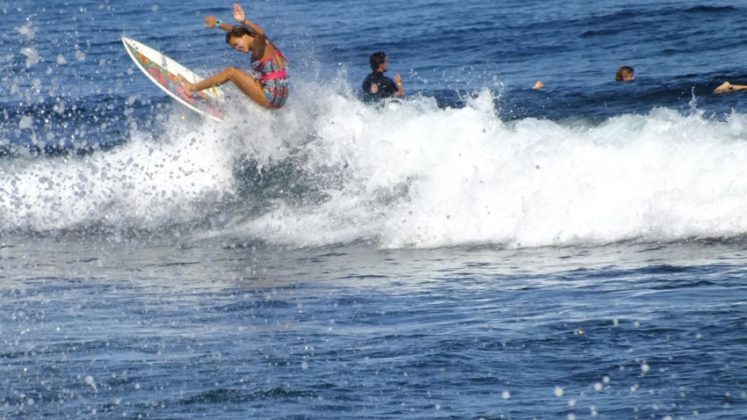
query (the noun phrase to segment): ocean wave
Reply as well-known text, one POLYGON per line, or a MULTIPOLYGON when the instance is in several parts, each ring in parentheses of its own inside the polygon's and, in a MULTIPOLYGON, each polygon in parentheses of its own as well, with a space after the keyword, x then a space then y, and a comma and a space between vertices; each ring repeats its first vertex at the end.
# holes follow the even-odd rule
POLYGON ((602 244, 621 241, 670 241, 743 236, 747 231, 747 181, 741 171, 747 152, 747 116, 737 112, 717 121, 696 110, 687 113, 662 107, 643 115, 619 115, 599 123, 580 120, 562 122, 533 118, 504 121, 493 94, 486 90, 468 99, 464 108, 440 107, 433 98, 421 97, 374 106, 361 104, 345 86, 334 91, 310 83, 298 85, 287 108, 275 114, 254 108, 238 97, 229 102, 229 119, 221 124, 186 117, 176 105, 156 132, 132 129, 126 143, 111 150, 73 157, 0 160, 0 172, 7 183, 0 187, 0 231, 42 234, 66 229, 97 234, 130 229, 156 232, 179 228, 195 240, 214 238, 304 247, 363 241, 379 247, 440 247, 487 244, 511 247, 562 246, 576 244, 602 244))
POLYGON ((737 8, 730 6, 713 6, 701 5, 686 9, 685 12, 690 13, 729 13, 737 11, 737 8))

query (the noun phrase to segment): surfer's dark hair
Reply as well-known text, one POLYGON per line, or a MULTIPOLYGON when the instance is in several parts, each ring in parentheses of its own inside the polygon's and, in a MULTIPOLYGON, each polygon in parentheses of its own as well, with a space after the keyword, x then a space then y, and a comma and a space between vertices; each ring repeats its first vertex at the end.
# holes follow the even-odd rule
POLYGON ((369 62, 371 67, 373 71, 377 71, 377 70, 381 64, 383 64, 386 60, 387 55, 383 52, 374 52, 370 57, 369 62))
POLYGON ((241 25, 234 25, 231 30, 228 31, 226 35, 226 43, 230 44, 231 38, 236 37, 240 38, 245 35, 248 35, 252 37, 256 37, 257 33, 251 29, 245 26, 241 25))

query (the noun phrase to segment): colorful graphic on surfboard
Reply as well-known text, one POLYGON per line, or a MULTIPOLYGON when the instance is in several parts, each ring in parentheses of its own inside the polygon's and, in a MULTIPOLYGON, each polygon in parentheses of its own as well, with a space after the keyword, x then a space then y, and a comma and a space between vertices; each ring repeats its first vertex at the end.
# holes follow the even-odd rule
POLYGON ((223 95, 222 91, 217 87, 204 90, 189 96, 179 82, 181 77, 193 84, 203 79, 182 65, 158 51, 130 38, 122 37, 122 41, 128 54, 146 76, 160 88, 177 101, 191 110, 216 121, 222 121, 223 113, 216 104, 223 95))

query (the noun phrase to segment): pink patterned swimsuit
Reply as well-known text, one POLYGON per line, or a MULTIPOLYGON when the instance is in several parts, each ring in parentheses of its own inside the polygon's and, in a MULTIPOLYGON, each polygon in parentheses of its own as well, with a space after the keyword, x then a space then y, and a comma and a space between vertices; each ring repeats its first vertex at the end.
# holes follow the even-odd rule
POLYGON ((276 48, 274 54, 267 58, 258 60, 252 60, 251 66, 258 76, 263 87, 264 94, 270 105, 274 108, 280 108, 285 104, 288 94, 288 85, 286 68, 287 60, 285 56, 276 48), (275 59, 279 55, 281 64, 276 63, 275 59))

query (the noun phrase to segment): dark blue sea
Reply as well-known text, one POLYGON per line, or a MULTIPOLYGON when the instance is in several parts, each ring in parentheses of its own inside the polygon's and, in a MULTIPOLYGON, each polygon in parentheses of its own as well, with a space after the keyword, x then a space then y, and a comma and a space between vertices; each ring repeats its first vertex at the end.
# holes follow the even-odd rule
POLYGON ((747 419, 747 92, 711 93, 723 81, 747 84, 747 3, 741 0, 613 0, 552 2, 543 0, 381 0, 258 0, 243 6, 290 59, 291 96, 285 108, 275 113, 258 108, 229 85, 221 124, 190 113, 161 92, 135 67, 121 44, 122 35, 144 42, 205 76, 231 65, 247 67, 247 57, 228 48, 220 31, 203 28, 204 14, 231 21, 230 3, 189 0, 1 0, 0 5, 0 369, 0 419, 43 418, 245 419, 250 418, 747 419), (368 56, 379 49, 389 54, 389 75, 402 74, 405 100, 366 105, 360 99, 360 84, 368 72, 368 56), (623 64, 636 68, 635 82, 615 83, 615 71, 623 64))

